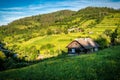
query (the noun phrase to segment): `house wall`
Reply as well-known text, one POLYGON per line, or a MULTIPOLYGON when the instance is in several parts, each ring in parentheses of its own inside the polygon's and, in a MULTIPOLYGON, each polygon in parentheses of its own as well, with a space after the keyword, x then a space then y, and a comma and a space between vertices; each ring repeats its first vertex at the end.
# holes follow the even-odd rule
POLYGON ((84 51, 81 50, 81 48, 68 48, 68 53, 71 54, 79 54, 84 51))

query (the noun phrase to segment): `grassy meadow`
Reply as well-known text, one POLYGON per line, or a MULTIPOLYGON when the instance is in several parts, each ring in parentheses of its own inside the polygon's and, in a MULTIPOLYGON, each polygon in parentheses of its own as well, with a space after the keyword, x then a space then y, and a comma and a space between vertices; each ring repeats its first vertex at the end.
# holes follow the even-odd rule
POLYGON ((78 11, 64 10, 46 14, 42 14, 34 16, 22 18, 23 19, 16 20, 7 25, 0 26, 0 72, 0 80, 55 80, 120 80, 120 67, 119 69, 120 63, 120 50, 119 52, 120 46, 119 47, 120 41, 120 10, 104 7, 88 7, 78 11), (67 54, 67 50, 66 46, 72 41, 77 38, 91 38, 95 41, 100 45, 99 50, 98 52, 94 53, 83 54, 76 56, 70 56, 65 54, 67 54))
MULTIPOLYGON (((63 50, 66 51, 66 46, 73 40, 77 38, 89 37, 95 40, 99 38, 102 35, 104 35, 104 31, 108 29, 109 30, 114 31, 120 22, 120 18, 119 17, 120 15, 117 13, 113 15, 111 14, 107 16, 105 16, 103 20, 98 24, 97 24, 93 27, 86 27, 92 23, 95 23, 95 20, 93 19, 85 21, 79 22, 78 18, 74 19, 72 22, 80 24, 78 27, 79 28, 83 27, 87 29, 84 29, 84 32, 75 32, 64 34, 65 33, 58 34, 54 34, 50 35, 40 36, 30 39, 27 41, 22 41, 22 39, 19 39, 21 40, 14 43, 13 39, 12 41, 8 40, 10 38, 8 37, 7 37, 3 40, 6 42, 10 41, 8 42, 10 43, 6 45, 11 49, 14 49, 16 53, 21 54, 23 54, 20 56, 24 56, 29 54, 24 54, 22 53, 26 53, 26 49, 28 49, 33 46, 37 49, 35 50, 39 50, 41 55, 45 56, 43 57, 45 58, 49 57, 56 56, 62 52, 59 51, 63 50), (47 45, 53 46, 51 47, 47 47, 47 45), (47 53, 49 54, 44 54, 47 53)), ((109 36, 107 39, 110 44, 109 40, 109 36)), ((54 30, 54 25, 53 28, 54 30)))
POLYGON ((120 46, 115 46, 107 49, 102 50, 98 52, 89 54, 84 54, 76 56, 68 56, 68 55, 60 57, 56 57, 44 60, 39 63, 26 67, 21 68, 17 69, 13 69, 1 72, 0 73, 0 79, 3 80, 120 80, 120 50, 119 52, 120 46))

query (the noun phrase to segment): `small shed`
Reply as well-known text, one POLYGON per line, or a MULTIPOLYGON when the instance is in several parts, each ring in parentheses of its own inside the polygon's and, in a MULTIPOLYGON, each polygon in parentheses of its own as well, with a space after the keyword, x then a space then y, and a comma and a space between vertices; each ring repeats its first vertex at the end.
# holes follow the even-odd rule
POLYGON ((98 49, 99 45, 94 41, 90 38, 79 38, 72 41, 72 42, 67 45, 69 55, 70 54, 77 54, 91 52, 98 51, 98 49))

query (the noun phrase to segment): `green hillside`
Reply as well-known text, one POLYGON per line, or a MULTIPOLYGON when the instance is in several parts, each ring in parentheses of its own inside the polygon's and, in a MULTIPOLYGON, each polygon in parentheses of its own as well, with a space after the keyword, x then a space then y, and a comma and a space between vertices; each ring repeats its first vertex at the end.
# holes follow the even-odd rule
POLYGON ((120 51, 119 53, 120 46, 116 46, 106 49, 103 50, 96 53, 80 55, 78 56, 66 56, 53 58, 46 60, 43 61, 37 64, 35 64, 31 66, 26 67, 18 69, 14 69, 1 72, 0 73, 0 79, 3 80, 120 80, 120 51))
POLYGON ((29 65, 30 64, 26 64, 26 62, 32 62, 38 60, 39 55, 43 59, 54 57, 67 52, 66 46, 73 40, 77 38, 84 38, 89 37, 95 40, 100 45, 100 49, 103 49, 111 46, 112 45, 116 45, 120 44, 120 10, 110 8, 102 7, 88 7, 78 11, 64 10, 59 11, 51 13, 38 15, 29 17, 21 18, 23 19, 16 20, 8 24, 9 25, 0 26, 0 47, 3 46, 1 47, 7 51, 0 52, 0 56, 1 58, 1 54, 3 59, 0 58, 0 63, 3 65, 2 70, 21 67, 29 65), (18 56, 14 59, 13 55, 17 55, 18 56), (3 57, 6 55, 8 57, 3 57), (4 53, 5 55, 2 54, 4 53))
POLYGON ((6 26, 0 27, 0 36, 1 36, 0 40, 8 43, 15 42, 22 42, 27 41, 35 37, 41 36, 54 34, 67 33, 67 30, 70 28, 75 27, 84 28, 82 29, 94 27, 98 24, 102 26, 102 27, 111 26, 109 27, 113 26, 115 27, 120 24, 120 11, 111 8, 101 7, 103 8, 93 7, 89 7, 80 10, 76 12, 75 11, 65 10, 55 12, 47 14, 40 15, 29 17, 24 18, 14 21, 6 26), (111 23, 108 25, 104 25, 108 23, 111 23), (6 38, 10 40, 9 41, 7 40, 6 39, 6 38), (108 21, 111 20, 110 22, 108 21), (104 19, 105 18, 107 19, 104 19))

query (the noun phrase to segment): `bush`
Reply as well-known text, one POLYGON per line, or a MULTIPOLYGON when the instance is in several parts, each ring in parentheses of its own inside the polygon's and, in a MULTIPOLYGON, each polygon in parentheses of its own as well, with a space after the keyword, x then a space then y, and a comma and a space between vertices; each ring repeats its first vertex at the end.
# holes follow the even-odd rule
POLYGON ((53 34, 53 31, 50 29, 47 30, 47 35, 49 35, 53 34))
POLYGON ((110 38, 105 35, 103 35, 99 37, 96 41, 100 46, 101 49, 103 49, 110 46, 110 38))
POLYGON ((49 44, 42 45, 40 49, 47 49, 54 48, 56 46, 52 44, 47 43, 49 44))
POLYGON ((112 32, 112 30, 110 29, 106 29, 103 33, 108 36, 111 36, 112 32))
POLYGON ((7 57, 5 55, 1 50, 0 52, 0 59, 3 60, 7 57))

